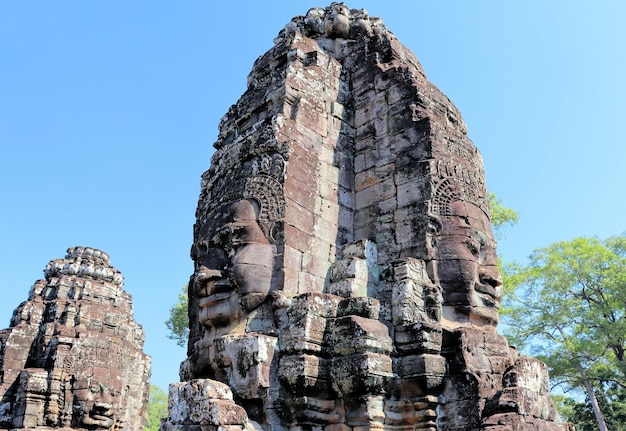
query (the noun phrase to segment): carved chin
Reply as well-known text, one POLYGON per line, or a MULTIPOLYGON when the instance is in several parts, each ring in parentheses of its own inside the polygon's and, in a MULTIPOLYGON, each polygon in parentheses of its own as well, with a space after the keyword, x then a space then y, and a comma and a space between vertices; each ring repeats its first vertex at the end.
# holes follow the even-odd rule
MULTIPOLYGON (((470 319, 476 326, 491 326, 495 327, 498 323, 499 319, 499 314, 498 312, 500 303, 498 299, 490 294, 475 291, 473 294, 473 301, 472 299, 473 306, 470 310, 470 319)), ((476 286, 484 291, 485 287, 476 286)), ((492 287, 491 290, 495 290, 492 287)))
POLYGON ((241 298, 241 306, 246 313, 248 313, 259 307, 264 301, 267 296, 267 293, 251 293, 246 295, 241 298))
POLYGON ((240 319, 244 313, 239 300, 240 298, 237 292, 233 291, 230 295, 221 297, 209 303, 200 305, 199 321, 206 325, 214 327, 221 327, 226 326, 240 319))
POLYGON ((216 327, 224 327, 238 321, 244 316, 248 314, 260 306, 268 295, 264 293, 251 293, 241 297, 234 290, 230 295, 221 297, 208 303, 200 304, 199 320, 207 326, 216 327))
POLYGON ((87 426, 90 428, 101 428, 108 429, 112 427, 115 420, 111 417, 99 415, 86 415, 81 420, 82 424, 87 426))
POLYGON ((442 325, 447 328, 451 329, 463 327, 475 327, 483 329, 487 329, 491 328, 495 330, 499 320, 498 307, 472 306, 442 306, 442 325))
POLYGON ((498 323, 499 319, 498 310, 496 307, 474 307, 470 316, 471 319, 474 324, 480 326, 491 326, 495 327, 498 323))

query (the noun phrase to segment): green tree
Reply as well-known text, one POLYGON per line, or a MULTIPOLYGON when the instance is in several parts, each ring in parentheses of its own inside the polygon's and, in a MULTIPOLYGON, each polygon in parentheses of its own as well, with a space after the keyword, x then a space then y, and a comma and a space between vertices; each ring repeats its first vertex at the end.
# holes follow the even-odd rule
POLYGON ((503 204, 501 199, 496 196, 495 194, 490 192, 488 196, 491 212, 492 223, 496 239, 501 240, 505 238, 503 228, 507 226, 512 226, 518 223, 519 217, 517 211, 507 207, 503 204))
MULTIPOLYGON (((513 226, 517 224, 519 220, 518 212, 505 206, 500 198, 498 198, 495 194, 490 192, 489 195, 489 201, 492 217, 492 225, 496 239, 499 241, 505 239, 504 228, 509 226, 513 226)), ((511 292, 509 286, 512 286, 509 280, 510 273, 514 271, 515 264, 506 262, 503 260, 501 255, 498 255, 498 266, 503 282, 504 290, 504 294, 507 295, 511 292)))
POLYGON ((189 331, 188 304, 188 295, 187 293, 188 285, 186 284, 179 295, 178 300, 175 304, 170 307, 170 318, 165 322, 169 331, 168 338, 175 340, 177 345, 184 347, 187 342, 189 331))
MULTIPOLYGON (((626 390, 616 385, 607 385, 606 392, 600 391, 597 392, 598 400, 601 410, 608 426, 611 431, 626 431, 626 390)), ((561 415, 564 420, 575 425, 577 431, 596 431, 598 428, 598 423, 595 417, 588 398, 581 402, 569 397, 561 396, 560 402, 557 407, 561 415)))
POLYGON ((168 396, 161 388, 155 385, 151 385, 150 388, 148 410, 148 418, 146 426, 144 427, 144 431, 158 431, 161 421, 161 419, 167 417, 168 413, 168 396))
POLYGON ((616 393, 617 406, 621 404, 619 392, 626 388, 626 236, 622 235, 602 241, 595 238, 578 238, 571 241, 560 242, 533 252, 528 266, 515 265, 507 280, 515 287, 514 294, 505 297, 505 311, 506 335, 513 343, 526 348, 529 352, 548 365, 553 382, 562 385, 565 391, 577 390, 585 393, 600 429, 618 429, 617 423, 609 424, 609 418, 602 409, 602 404, 611 403, 611 399, 597 394, 608 394, 612 387, 616 393))

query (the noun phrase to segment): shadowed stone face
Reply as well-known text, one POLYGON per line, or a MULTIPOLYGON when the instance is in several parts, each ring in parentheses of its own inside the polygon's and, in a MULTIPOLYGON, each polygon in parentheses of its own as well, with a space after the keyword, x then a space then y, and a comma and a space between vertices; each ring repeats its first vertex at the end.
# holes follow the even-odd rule
POLYGON ((466 326, 470 324, 495 326, 498 321, 498 310, 502 293, 502 281, 498 270, 494 239, 489 218, 482 210, 473 204, 461 201, 455 201, 450 204, 450 215, 440 217, 442 224, 440 232, 436 235, 436 268, 434 278, 439 281, 443 289, 443 323, 452 326, 466 326))
POLYGON ((256 203, 251 200, 242 200, 226 206, 213 221, 206 226, 206 240, 197 243, 195 249, 196 271, 194 275, 194 292, 198 296, 199 320, 206 328, 217 328, 231 326, 260 305, 266 298, 270 290, 274 259, 275 248, 264 235, 258 223, 258 211, 256 203))
POLYGON ((74 403, 73 408, 75 417, 77 422, 76 426, 92 429, 108 429, 112 427, 116 420, 117 416, 117 406, 120 404, 121 394, 120 388, 117 388, 114 382, 107 381, 107 378, 100 381, 95 377, 79 379, 74 385, 74 403))
POLYGON ((330 10, 326 17, 325 28, 327 36, 334 37, 347 37, 350 29, 350 11, 344 4, 336 3, 330 6, 330 10))

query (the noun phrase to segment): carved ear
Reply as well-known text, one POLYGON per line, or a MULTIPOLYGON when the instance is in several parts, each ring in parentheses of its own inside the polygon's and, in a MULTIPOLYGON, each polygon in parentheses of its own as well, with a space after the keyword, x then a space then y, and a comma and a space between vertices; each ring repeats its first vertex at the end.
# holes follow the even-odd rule
POLYGON ((442 225, 441 221, 437 217, 429 216, 425 232, 426 234, 426 247, 429 260, 430 259, 434 259, 436 254, 437 240, 438 235, 442 232, 442 225))
POLYGON ((249 197, 243 200, 249 201, 252 206, 254 210, 256 218, 258 219, 261 212, 261 203, 258 198, 254 197, 249 197))
POLYGON ((277 221, 275 222, 270 222, 270 225, 268 229, 269 235, 269 241, 273 244, 279 244, 284 242, 284 229, 282 221, 277 221))
POLYGON ((272 236, 272 229, 273 223, 270 222, 263 217, 262 218, 263 210, 262 203, 258 197, 254 196, 251 196, 245 199, 250 202, 254 210, 256 220, 265 237, 270 243, 274 243, 272 236))
POLYGON ((439 234, 442 230, 442 224, 439 218, 433 216, 429 216, 427 225, 426 230, 426 234, 430 236, 435 236, 439 234))

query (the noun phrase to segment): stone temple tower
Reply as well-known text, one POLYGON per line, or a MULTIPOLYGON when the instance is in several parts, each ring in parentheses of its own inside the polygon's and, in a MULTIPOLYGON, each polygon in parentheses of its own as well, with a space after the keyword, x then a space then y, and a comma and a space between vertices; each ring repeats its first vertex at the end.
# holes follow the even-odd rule
POLYGON ((145 335, 140 325, 134 321, 132 297, 122 289, 123 276, 111 263, 108 254, 90 247, 73 247, 68 249, 65 258, 52 260, 44 269, 45 279, 39 280, 32 286, 28 299, 15 309, 9 328, 0 331, 0 429, 75 430, 112 430, 141 431, 146 421, 151 361, 142 351, 145 335))
POLYGON ((210 169, 203 174, 192 251, 195 268, 189 286, 190 333, 187 358, 181 365, 181 382, 170 386, 170 414, 162 430, 224 429, 358 431, 369 429, 410 430, 565 430, 550 398, 546 367, 538 361, 520 357, 496 331, 502 284, 497 265, 482 161, 455 106, 429 81, 415 56, 394 37, 381 20, 337 2, 328 7, 310 9, 305 16, 296 17, 279 33, 274 46, 254 63, 245 93, 222 119, 210 169))

